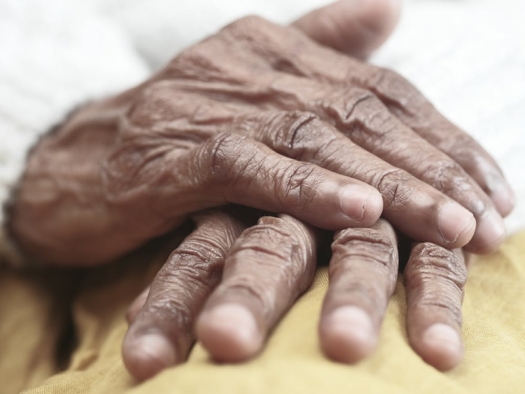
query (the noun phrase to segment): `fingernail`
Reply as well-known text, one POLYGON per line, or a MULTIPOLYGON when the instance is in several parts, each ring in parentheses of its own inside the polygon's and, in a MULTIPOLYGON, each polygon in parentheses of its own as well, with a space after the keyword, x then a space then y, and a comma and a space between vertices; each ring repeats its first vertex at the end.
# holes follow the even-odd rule
POLYGON ((341 193, 341 210, 354 221, 360 221, 364 218, 366 210, 377 211, 382 212, 382 199, 380 194, 373 188, 363 185, 354 184, 344 187, 341 193))
POLYGON ((161 335, 157 334, 147 334, 136 339, 133 344, 136 354, 146 361, 150 362, 153 360, 159 363, 164 367, 168 367, 174 365, 176 362, 176 355, 174 347, 168 339, 161 335))
POLYGON ((506 230, 504 222, 502 218, 499 213, 494 210, 490 210, 487 214, 483 216, 478 220, 478 224, 476 230, 475 235, 480 238, 480 242, 487 245, 489 248, 500 244, 506 235, 506 230))
POLYGON ((462 357, 464 352, 461 340, 456 330, 449 326, 441 323, 437 323, 428 328, 424 333, 422 339, 427 348, 430 348, 437 352, 441 353, 437 361, 441 369, 449 369, 458 364, 462 357))
POLYGON ((490 196, 499 212, 502 216, 506 216, 511 212, 515 205, 515 196, 513 191, 509 185, 505 182, 501 182, 491 191, 490 196))
POLYGON ((345 306, 335 310, 323 321, 322 334, 323 347, 329 356, 339 361, 348 362, 356 362, 368 355, 376 347, 377 339, 374 335, 374 328, 371 320, 368 314, 360 308, 353 306, 345 306))
POLYGON ((464 244, 470 240, 474 234, 476 227, 476 222, 474 217, 471 212, 470 212, 459 204, 455 202, 449 202, 441 207, 438 218, 438 229, 444 242, 448 244, 456 242, 461 237, 464 244))
POLYGON ((203 314, 199 320, 198 329, 199 338, 208 351, 218 358, 227 361, 240 361, 250 357, 256 353, 262 344, 262 340, 257 323, 251 312, 245 307, 239 304, 233 303, 229 303, 218 306, 203 314))

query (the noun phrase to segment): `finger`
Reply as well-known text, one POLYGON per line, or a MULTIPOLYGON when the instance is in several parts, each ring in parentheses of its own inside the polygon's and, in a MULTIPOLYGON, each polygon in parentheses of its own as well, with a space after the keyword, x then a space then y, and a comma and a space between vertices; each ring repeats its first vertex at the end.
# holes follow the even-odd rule
POLYGON ((465 171, 471 176, 492 199, 500 214, 504 216, 508 215, 514 207, 515 201, 513 192, 500 169, 492 157, 471 137, 439 113, 425 98, 420 92, 405 79, 393 71, 371 67, 372 73, 367 83, 367 87, 379 97, 399 119, 462 166, 465 171))
POLYGON ((150 290, 150 286, 148 286, 145 290, 141 291, 143 292, 137 296, 132 303, 128 309, 126 315, 126 319, 129 325, 130 324, 135 320, 135 318, 138 313, 142 308, 145 304, 150 290))
POLYGON ((379 68, 352 59, 337 52, 315 44, 298 32, 274 25, 264 20, 252 18, 238 21, 227 29, 241 31, 245 35, 263 35, 265 40, 270 43, 273 51, 259 50, 251 55, 278 70, 297 75, 312 77, 322 82, 327 82, 338 87, 361 86, 372 92, 383 101, 390 111, 404 123, 456 161, 480 186, 492 199, 501 215, 506 216, 514 207, 514 197, 511 189, 495 162, 487 152, 469 136, 443 117, 410 83, 393 71, 379 68), (249 23, 261 27, 250 30, 243 27, 249 23), (279 67, 283 64, 288 64, 287 68, 279 67), (300 52, 290 48, 301 48, 300 52), (275 58, 281 59, 276 64, 275 58), (271 34, 264 33, 271 30, 271 34))
POLYGON ((399 263, 396 236, 392 227, 384 220, 379 220, 373 227, 366 229, 349 229, 338 232, 332 245, 333 253, 329 269, 330 285, 323 304, 319 329, 321 345, 326 355, 335 360, 348 363, 357 362, 371 353, 377 345, 380 328, 389 300, 395 288, 399 263))
POLYGON ((465 207, 474 215, 477 224, 475 234, 466 248, 471 251, 478 253, 488 253, 496 249, 502 242, 506 234, 505 226, 501 216, 490 199, 480 187, 464 170, 460 165, 451 158, 419 136, 389 112, 383 104, 373 95, 366 91, 357 90, 356 96, 349 95, 350 102, 343 99, 342 103, 334 103, 332 110, 332 114, 341 129, 356 143, 394 166, 404 169, 423 181, 444 193, 465 207))
POLYGON ((229 248, 244 228, 243 224, 232 216, 224 212, 215 211, 198 217, 196 230, 174 251, 153 281, 145 304, 131 323, 123 343, 123 359, 127 369, 135 378, 141 381, 150 378, 165 368, 184 361, 194 340, 193 323, 207 297, 220 280, 224 259, 229 248))
POLYGON ((306 14, 291 25, 298 28, 311 38, 319 43, 360 58, 366 58, 388 38, 396 26, 399 19, 401 4, 396 0, 369 0, 365 1, 353 0, 340 0, 306 14))
POLYGON ((258 225, 247 229, 235 243, 226 260, 223 278, 221 283, 210 297, 197 323, 197 335, 199 340, 215 359, 230 362, 236 362, 248 359, 260 351, 266 338, 278 321, 298 297, 310 284, 313 278, 316 260, 316 241, 312 230, 300 222, 287 215, 283 215, 279 218, 265 217, 260 220, 258 225))
POLYGON ((409 341, 414 350, 428 363, 438 369, 443 371, 451 369, 459 364, 464 354, 464 348, 461 336, 462 313, 461 309, 467 273, 462 252, 458 249, 451 251, 433 244, 423 243, 414 246, 404 273, 407 296, 407 326, 409 341))
MULTIPOLYGON (((305 197, 323 195, 307 184, 316 184, 315 176, 308 176, 302 180, 312 167, 303 162, 311 162, 334 172, 358 179, 375 187, 383 196, 385 215, 395 226, 415 239, 423 241, 430 241, 452 248, 463 246, 471 239, 476 223, 470 213, 436 190, 395 167, 386 163, 355 145, 332 126, 319 120, 312 112, 258 110, 254 112, 250 105, 230 104, 226 110, 221 102, 196 96, 200 100, 175 100, 183 105, 182 112, 189 113, 202 112, 206 114, 220 113, 219 118, 208 117, 203 124, 216 123, 219 134, 197 151, 202 153, 199 161, 187 159, 191 155, 197 156, 194 151, 181 155, 181 161, 203 163, 178 172, 180 176, 167 182, 165 177, 161 177, 162 185, 149 187, 154 191, 167 188, 166 184, 179 188, 177 198, 166 192, 169 204, 178 203, 175 207, 166 206, 161 201, 153 206, 165 207, 163 212, 176 211, 197 211, 207 204, 221 205, 227 197, 230 201, 258 207, 273 211, 290 213, 320 227, 330 228, 333 218, 323 214, 323 222, 315 221, 302 213, 301 204, 315 206, 314 201, 307 198, 289 204, 281 197, 284 184, 292 187, 284 192, 289 200, 293 200, 294 194, 305 197), (298 167, 294 163, 283 173, 278 169, 290 161, 254 144, 252 140, 260 141, 274 151, 302 162, 298 167), (266 200, 271 179, 276 180, 275 184, 277 204, 266 200), (211 171, 213 176, 206 180, 199 174, 210 174, 210 168, 218 163, 225 171, 211 171), (188 178, 206 192, 194 188, 193 192, 183 186, 188 178), (240 184, 241 194, 234 195, 232 180, 240 184), (221 183, 227 187, 228 197, 220 189, 221 183), (235 130, 236 136, 228 134, 226 130, 235 130), (251 190, 243 186, 244 181, 251 186, 251 190), (273 157, 281 163, 274 165, 273 157), (250 191, 258 197, 252 199, 250 191), (206 161, 202 157, 213 158, 206 161), (299 167, 300 173, 295 172, 299 167)), ((343 118, 341 100, 348 97, 348 92, 330 88, 339 98, 338 108, 332 105, 325 85, 296 81, 297 85, 290 88, 293 81, 282 76, 273 79, 272 105, 294 107, 310 107, 314 110, 324 111, 322 104, 328 102, 326 111, 338 111, 343 118), (319 96, 311 97, 314 90, 321 92, 319 96), (320 104, 314 104, 318 97, 320 104)), ((206 127, 195 125, 199 135, 206 134, 206 127)), ((172 94, 183 87, 170 84, 170 90, 172 94)), ((169 168, 185 167, 175 163, 164 167, 169 168)), ((458 199, 470 200, 459 193, 458 199)), ((352 113, 350 99, 347 112, 352 113)), ((359 97, 355 97, 354 103, 359 101, 359 97)), ((151 198, 158 198, 158 192, 151 198)), ((333 206, 327 199, 328 207, 333 206)), ((214 94, 211 87, 209 93, 214 94)))
MULTIPOLYGON (((504 222, 493 203, 475 181, 465 172, 461 166, 441 151, 433 146, 393 116, 378 98, 367 90, 359 89, 340 89, 282 74, 279 78, 274 77, 272 84, 274 90, 282 94, 281 107, 291 110, 299 108, 315 113, 330 122, 334 122, 340 130, 358 145, 394 166, 405 170, 447 195, 468 209, 475 217, 477 222, 476 231, 472 240, 468 247, 471 252, 486 253, 494 250, 500 245, 506 234, 504 222)), ((447 243, 454 242, 455 238, 442 233, 447 243)), ((472 223, 465 221, 462 225, 469 227, 472 223)), ((436 242, 448 247, 446 243, 436 242)), ((355 174, 355 179, 361 179, 355 174)))
MULTIPOLYGON (((139 173, 126 171, 133 174, 130 180, 133 184, 125 188, 125 194, 120 195, 121 189, 116 189, 112 199, 129 198, 135 189, 144 190, 144 183, 148 184, 148 205, 143 209, 150 214, 169 219, 169 212, 188 214, 212 207, 226 204, 230 202, 274 212, 288 213, 318 227, 332 229, 372 225, 379 217, 382 210, 381 196, 374 188, 362 182, 329 171, 308 163, 303 163, 281 156, 262 144, 236 134, 223 133, 211 138, 205 143, 189 151, 167 151, 162 158, 157 158, 163 165, 156 165, 156 173, 142 168, 139 173)), ((128 181, 120 178, 124 172, 115 167, 116 179, 108 184, 119 186, 128 181)))
MULTIPOLYGON (((358 146, 328 123, 321 120, 312 113, 296 111, 292 112, 264 112, 251 116, 239 117, 235 128, 252 137, 259 140, 277 152, 300 161, 311 162, 327 169, 365 182, 376 188, 382 194, 384 210, 383 215, 402 232, 415 239, 434 242, 450 248, 459 247, 470 241, 475 229, 475 222, 471 213, 442 193, 406 172, 387 163, 358 146)), ((466 201, 465 196, 452 194, 461 201, 466 201)))

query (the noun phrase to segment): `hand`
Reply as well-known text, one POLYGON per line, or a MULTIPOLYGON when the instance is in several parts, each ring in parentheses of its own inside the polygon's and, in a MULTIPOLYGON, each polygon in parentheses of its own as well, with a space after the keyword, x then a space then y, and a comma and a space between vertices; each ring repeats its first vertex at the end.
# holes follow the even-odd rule
MULTIPOLYGON (((238 362, 251 358, 261 351, 271 331, 294 302, 310 285, 315 271, 317 251, 321 237, 319 232, 287 215, 261 218, 256 226, 246 228, 247 223, 232 214, 234 206, 231 211, 209 212, 196 217, 196 228, 173 253, 151 284, 134 302, 128 312, 129 329, 123 344, 123 359, 130 373, 139 380, 150 378, 165 368, 184 362, 195 339, 194 326, 199 340, 215 359, 228 362, 238 362)), ((377 345, 381 323, 390 297, 394 291, 398 273, 397 235, 387 221, 381 219, 372 228, 343 230, 335 234, 329 270, 330 284, 323 305, 319 327, 320 342, 325 354, 338 361, 352 363, 369 355, 377 345)), ((407 300, 407 327, 410 344, 425 361, 439 369, 446 370, 455 367, 463 357, 461 334, 461 309, 466 273, 464 257, 460 250, 450 251, 433 243, 414 244, 404 272, 407 300)))
POLYGON ((512 209, 510 190, 496 164, 472 139, 444 119, 409 83, 391 72, 370 66, 313 43, 296 29, 277 26, 255 17, 238 21, 207 40, 183 52, 163 70, 143 84, 116 97, 85 106, 39 144, 32 153, 11 214, 11 231, 32 258, 57 263, 97 264, 108 261, 177 226, 190 213, 231 202, 276 212, 286 212, 320 228, 333 229, 370 225, 376 221, 384 203, 384 216, 397 228, 416 240, 434 242, 452 249, 469 243, 468 250, 487 253, 498 245, 505 233, 501 215, 512 209))
MULTIPOLYGON (((151 377, 164 368, 184 361, 194 339, 193 326, 200 311, 205 310, 198 326, 201 341, 216 359, 230 361, 239 361, 252 356, 259 351, 272 328, 298 296, 311 282, 318 238, 313 230, 288 216, 262 218, 258 226, 247 229, 228 254, 229 247, 247 224, 225 212, 217 212, 198 217, 198 228, 173 254, 152 284, 135 300, 128 312, 130 327, 123 346, 123 355, 127 368, 139 380, 151 377), (219 281, 225 258, 229 268, 220 290, 206 303, 208 296, 219 281)), ((353 362, 369 354, 376 344, 381 320, 397 276, 397 252, 394 233, 387 222, 383 221, 370 230, 347 230, 339 233, 333 246, 334 256, 331 265, 331 286, 325 302, 320 328, 321 343, 328 356, 340 361, 353 362), (361 321, 362 330, 342 330, 338 322, 345 319, 345 312, 361 321), (363 266, 363 255, 369 264, 363 266)), ((431 244, 419 244, 413 250, 406 270, 407 288, 410 303, 408 328, 411 343, 427 362, 441 369, 451 368, 460 361, 463 349, 459 329, 461 321, 461 302, 465 272, 463 255, 431 244), (448 335, 450 346, 436 346, 435 338, 441 331, 448 335), (442 297, 450 301, 446 304, 439 301, 442 297)), ((341 13, 340 5, 354 2, 340 2, 307 15, 296 23, 313 37, 331 40, 335 47, 342 42, 355 53, 369 53, 373 47, 370 43, 370 35, 360 35, 352 26, 366 26, 366 13, 359 14, 357 23, 315 23, 333 18, 356 16, 356 12, 341 13), (326 26, 345 26, 352 34, 326 32, 326 26), (341 36, 355 39, 341 40, 341 36)), ((372 41, 378 44, 389 31, 376 31, 379 37, 372 41)), ((370 9, 373 19, 378 20, 374 9, 370 9)))

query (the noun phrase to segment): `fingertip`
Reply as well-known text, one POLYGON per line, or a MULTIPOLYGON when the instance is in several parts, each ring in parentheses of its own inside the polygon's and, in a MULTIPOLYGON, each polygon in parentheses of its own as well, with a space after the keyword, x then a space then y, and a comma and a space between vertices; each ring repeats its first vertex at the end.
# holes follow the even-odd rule
POLYGON ((345 306, 337 309, 321 321, 320 328, 320 338, 322 349, 327 356, 336 361, 349 364, 358 362, 373 352, 377 344, 377 337, 374 333, 374 329, 371 319, 362 309, 352 306, 345 306))
POLYGON ((490 192, 490 196, 496 207, 501 216, 506 217, 514 209, 516 202, 514 193, 512 189, 506 181, 502 181, 490 192))
POLYGON ((349 226, 357 224, 364 227, 368 227, 374 224, 379 218, 383 209, 383 202, 381 194, 375 189, 370 186, 363 184, 351 184, 343 188, 341 192, 341 209, 353 223, 350 223, 349 226))
POLYGON ((423 334, 422 339, 420 353, 421 357, 429 364, 441 371, 447 371, 452 369, 459 365, 464 355, 464 347, 459 334, 455 329, 447 325, 441 323, 437 323, 428 328, 423 334))
POLYGON ((252 313, 245 307, 241 305, 232 303, 228 303, 215 307, 209 311, 205 311, 200 317, 197 323, 196 329, 198 339, 204 347, 216 360, 226 362, 240 362, 248 359, 256 355, 262 347, 262 337, 254 317, 252 313))
POLYGON ((478 224, 472 240, 469 244, 467 250, 479 254, 486 254, 495 251, 502 243, 506 235, 506 229, 504 221, 498 212, 494 210, 490 210, 478 220, 478 224))
POLYGON ((459 204, 453 201, 451 201, 443 205, 439 211, 437 223, 438 228, 442 241, 442 245, 448 248, 458 248, 467 244, 472 238, 476 230, 476 221, 473 214, 459 204))
POLYGON ((136 338, 126 337, 123 344, 123 361, 127 369, 136 380, 143 381, 154 376, 166 368, 175 364, 177 359, 175 349, 169 340, 160 334, 148 334, 136 338))

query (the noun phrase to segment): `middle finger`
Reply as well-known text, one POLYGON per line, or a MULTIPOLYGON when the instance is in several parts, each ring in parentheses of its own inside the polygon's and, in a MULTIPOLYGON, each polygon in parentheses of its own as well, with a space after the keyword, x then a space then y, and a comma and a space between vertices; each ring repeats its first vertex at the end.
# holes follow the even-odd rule
POLYGON ((316 236, 311 228, 288 215, 278 217, 263 217, 257 225, 246 230, 234 244, 225 262, 223 280, 209 299, 197 323, 197 335, 200 341, 213 357, 221 361, 236 362, 245 360, 257 354, 262 348, 265 340, 282 315, 286 312, 301 293, 307 289, 313 278, 316 262, 316 236))
POLYGON ((319 329, 322 348, 327 355, 335 360, 349 363, 358 361, 371 353, 377 344, 380 326, 397 279, 398 265, 397 239, 393 229, 387 221, 381 219, 369 229, 349 229, 338 232, 332 245, 333 254, 329 269, 330 285, 323 304, 319 329))

